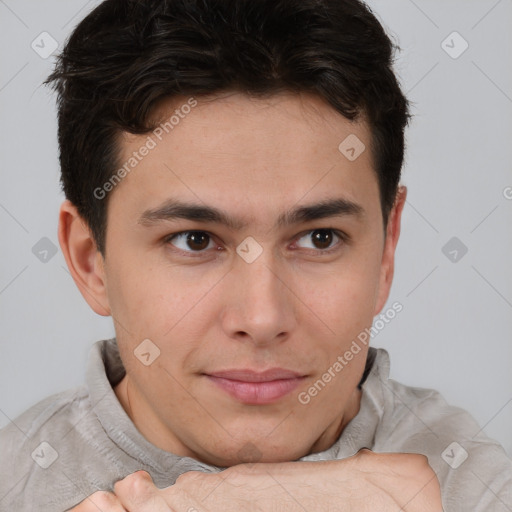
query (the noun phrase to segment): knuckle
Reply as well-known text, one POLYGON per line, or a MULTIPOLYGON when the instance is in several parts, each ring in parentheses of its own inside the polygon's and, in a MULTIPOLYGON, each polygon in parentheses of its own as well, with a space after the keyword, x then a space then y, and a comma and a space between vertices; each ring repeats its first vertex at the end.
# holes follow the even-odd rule
POLYGON ((366 460, 371 457, 377 455, 374 452, 367 448, 362 448, 354 455, 354 459, 361 460, 366 460))
POLYGON ((151 485, 152 480, 149 474, 145 471, 138 471, 133 473, 118 481, 114 485, 114 492, 117 494, 125 494, 133 496, 141 494, 147 492, 151 485))
POLYGON ((188 471, 178 476, 176 480, 175 484, 180 485, 184 485, 196 483, 201 482, 205 475, 202 471, 188 471))
POLYGON ((416 482, 422 485, 426 485, 434 479, 437 479, 435 471, 432 468, 429 463, 428 457, 422 454, 403 454, 402 460, 400 464, 400 471, 404 477, 416 482))
POLYGON ((372 458, 376 459, 379 455, 366 448, 362 448, 352 456, 347 459, 347 461, 350 461, 356 464, 357 466, 362 465, 369 463, 372 458))
POLYGON ((377 465, 390 465, 392 466, 396 464, 399 454, 391 453, 385 453, 375 452, 371 450, 366 448, 362 448, 352 457, 354 461, 359 467, 364 468, 368 466, 370 468, 377 465))
POLYGON ((429 463, 428 457, 422 454, 408 454, 408 463, 412 469, 416 470, 418 474, 428 473, 432 473, 433 471, 429 463))
POLYGON ((410 453, 383 453, 373 452, 366 449, 362 449, 354 456, 354 460, 363 467, 373 468, 382 467, 387 467, 392 473, 406 477, 422 475, 425 477, 435 474, 430 465, 427 456, 422 454, 410 453))
POLYGON ((419 467, 424 467, 429 466, 428 462, 428 458, 426 455, 420 454, 408 454, 408 457, 419 467))

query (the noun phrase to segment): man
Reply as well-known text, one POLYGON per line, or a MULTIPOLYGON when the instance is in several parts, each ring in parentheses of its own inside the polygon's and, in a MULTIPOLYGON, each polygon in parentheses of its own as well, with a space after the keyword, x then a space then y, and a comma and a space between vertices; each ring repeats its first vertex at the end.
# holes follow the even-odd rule
POLYGON ((512 510, 512 463, 498 444, 485 436, 468 413, 447 405, 435 391, 412 388, 390 381, 388 353, 369 347, 368 332, 376 315, 382 323, 400 312, 400 303, 387 306, 406 190, 400 183, 408 105, 392 71, 392 44, 369 9, 358 0, 196 0, 107 0, 86 17, 73 32, 50 79, 59 93, 59 138, 63 187, 67 198, 60 210, 59 239, 69 270, 86 301, 97 314, 112 316, 117 338, 96 343, 91 353, 86 387, 52 396, 27 411, 2 431, 1 504, 6 510, 201 511, 231 510, 486 511, 512 510))

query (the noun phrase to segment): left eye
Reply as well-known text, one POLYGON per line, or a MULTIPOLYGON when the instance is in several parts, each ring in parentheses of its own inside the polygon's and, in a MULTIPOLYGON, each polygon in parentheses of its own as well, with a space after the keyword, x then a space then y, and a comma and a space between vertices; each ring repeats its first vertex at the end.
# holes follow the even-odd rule
POLYGON ((324 250, 329 249, 332 243, 335 238, 342 240, 341 236, 337 234, 334 230, 330 229, 317 229, 309 232, 298 240, 299 243, 302 240, 309 241, 311 245, 305 247, 318 250, 324 250))
POLYGON ((214 245, 209 234, 201 231, 185 231, 187 232, 177 233, 166 240, 168 242, 180 249, 187 252, 200 252, 210 248, 210 244, 214 245), (175 242, 176 239, 178 243, 175 242))

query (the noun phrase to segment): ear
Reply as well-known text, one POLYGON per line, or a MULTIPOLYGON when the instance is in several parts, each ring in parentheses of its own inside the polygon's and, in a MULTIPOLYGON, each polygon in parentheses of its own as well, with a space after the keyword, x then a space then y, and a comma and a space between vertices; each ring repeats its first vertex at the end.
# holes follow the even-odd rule
POLYGON ((107 296, 103 257, 98 250, 89 228, 86 223, 78 213, 77 208, 67 199, 60 207, 58 235, 60 246, 71 274, 82 295, 93 310, 100 315, 108 317, 111 313, 107 296))
POLYGON ((381 312, 388 298, 394 274, 394 264, 395 252, 398 241, 400 235, 402 210, 405 204, 408 189, 404 186, 399 186, 393 207, 390 213, 386 230, 386 236, 381 264, 379 283, 379 288, 374 316, 381 312))

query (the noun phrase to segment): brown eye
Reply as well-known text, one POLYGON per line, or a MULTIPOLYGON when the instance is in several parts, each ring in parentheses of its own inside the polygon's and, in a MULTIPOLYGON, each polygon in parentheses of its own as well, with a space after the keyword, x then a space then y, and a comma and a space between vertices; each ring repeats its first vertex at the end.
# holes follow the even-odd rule
POLYGON ((301 237, 298 241, 299 242, 303 240, 307 243, 301 245, 305 248, 315 249, 325 252, 332 247, 334 241, 335 244, 337 238, 342 241, 343 240, 342 236, 337 234, 333 229, 317 229, 307 233, 307 234, 301 237))
POLYGON ((312 240, 316 247, 320 249, 324 249, 328 248, 331 244, 333 239, 333 233, 327 230, 315 230, 312 235, 312 240))
POLYGON ((211 242, 211 236, 205 232, 197 231, 188 231, 176 234, 167 239, 167 242, 186 252, 201 252, 208 248, 211 242))
POLYGON ((188 246, 192 249, 197 250, 202 250, 208 247, 209 241, 209 237, 206 233, 202 232, 192 232, 188 234, 186 242, 188 246))

